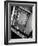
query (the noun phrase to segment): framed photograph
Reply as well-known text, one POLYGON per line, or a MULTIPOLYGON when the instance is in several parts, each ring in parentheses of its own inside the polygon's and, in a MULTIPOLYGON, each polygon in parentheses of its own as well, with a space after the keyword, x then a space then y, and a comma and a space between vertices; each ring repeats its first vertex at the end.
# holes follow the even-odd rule
POLYGON ((4 44, 7 44, 5 45, 10 44, 22 44, 33 43, 37 43, 37 2, 33 2, 23 1, 5 1, 4 4, 4 44))

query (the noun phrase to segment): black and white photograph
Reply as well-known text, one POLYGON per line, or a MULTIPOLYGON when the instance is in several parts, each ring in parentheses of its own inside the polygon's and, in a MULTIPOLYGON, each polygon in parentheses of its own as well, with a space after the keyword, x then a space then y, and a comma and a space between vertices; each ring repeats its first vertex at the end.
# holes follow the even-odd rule
POLYGON ((22 43, 20 44, 26 43, 24 44, 31 43, 37 43, 37 2, 28 2, 24 1, 26 2, 22 1, 5 1, 4 4, 4 24, 5 22, 4 28, 5 26, 4 35, 4 43, 7 44, 19 44, 22 43))

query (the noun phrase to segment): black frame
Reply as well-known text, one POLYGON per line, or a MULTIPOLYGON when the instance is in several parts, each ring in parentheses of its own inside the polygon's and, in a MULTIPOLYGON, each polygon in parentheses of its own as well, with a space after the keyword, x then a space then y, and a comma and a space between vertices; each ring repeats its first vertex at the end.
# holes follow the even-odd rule
POLYGON ((4 1, 4 43, 5 45, 12 44, 28 44, 37 43, 37 2, 33 2, 25 1, 4 1), (18 3, 31 3, 36 4, 36 10, 35 8, 36 12, 35 24, 36 28, 35 27, 36 32, 35 35, 36 39, 35 37, 35 43, 34 41, 32 42, 26 42, 14 43, 8 43, 8 4, 9 2, 18 3), (6 30, 5 27, 5 16, 6 14, 6 30), (5 13, 5 12, 6 12, 7 13, 5 13))

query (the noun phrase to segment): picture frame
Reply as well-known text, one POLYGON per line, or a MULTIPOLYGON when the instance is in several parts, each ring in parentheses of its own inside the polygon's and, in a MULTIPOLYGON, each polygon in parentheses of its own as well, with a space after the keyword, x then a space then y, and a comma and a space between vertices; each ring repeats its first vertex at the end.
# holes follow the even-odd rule
MULTIPOLYGON (((24 1, 4 1, 4 43, 5 45, 12 44, 28 44, 37 43, 37 2, 24 1), (18 7, 22 6, 26 6, 27 10, 28 8, 27 7, 31 8, 29 7, 33 8, 31 9, 32 13, 32 25, 33 23, 32 27, 33 29, 32 34, 32 38, 28 37, 30 38, 22 38, 24 39, 21 38, 17 39, 19 38, 15 38, 11 39, 11 5, 13 9, 13 6, 20 6, 18 7)), ((29 12, 29 11, 28 10, 28 12, 29 12)), ((27 25, 27 27, 28 27, 28 26, 27 25)), ((29 32, 29 31, 28 30, 28 32, 29 32)), ((12 32, 12 34, 13 34, 13 33, 12 32)))

